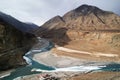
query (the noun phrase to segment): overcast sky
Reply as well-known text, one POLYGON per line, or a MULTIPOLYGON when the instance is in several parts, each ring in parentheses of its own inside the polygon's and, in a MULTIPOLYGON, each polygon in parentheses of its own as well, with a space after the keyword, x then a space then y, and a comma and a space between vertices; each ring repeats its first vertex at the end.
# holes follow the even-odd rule
POLYGON ((120 15, 120 0, 1 0, 0 3, 0 11, 4 12, 5 13, 9 14, 14 17, 21 21, 26 22, 31 22, 35 23, 39 25, 41 25, 51 18, 57 15, 61 15, 61 16, 70 10, 71 10, 83 4, 87 4, 96 6, 104 10, 111 11, 115 12, 115 13, 120 15))

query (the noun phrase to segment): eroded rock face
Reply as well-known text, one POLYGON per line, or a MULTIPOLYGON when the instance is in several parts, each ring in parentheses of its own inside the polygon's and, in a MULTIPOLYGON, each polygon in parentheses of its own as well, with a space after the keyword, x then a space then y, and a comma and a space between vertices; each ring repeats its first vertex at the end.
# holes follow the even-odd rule
POLYGON ((19 66, 22 65, 26 64, 24 60, 23 61, 23 56, 33 45, 36 41, 36 39, 34 35, 26 32, 23 32, 19 30, 16 28, 17 26, 15 27, 12 25, 3 20, 3 18, 0 18, 0 71, 5 70, 10 68, 14 68, 19 66))

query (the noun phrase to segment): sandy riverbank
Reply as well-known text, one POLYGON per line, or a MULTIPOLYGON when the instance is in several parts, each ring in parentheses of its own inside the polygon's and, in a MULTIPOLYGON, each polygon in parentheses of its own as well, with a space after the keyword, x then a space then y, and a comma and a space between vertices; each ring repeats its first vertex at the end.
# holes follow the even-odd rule
POLYGON ((120 80, 120 72, 93 72, 95 73, 82 74, 81 75, 72 77, 67 80, 120 80))
POLYGON ((77 65, 81 65, 81 64, 85 63, 85 60, 73 58, 72 57, 58 56, 54 54, 50 51, 46 51, 48 52, 43 52, 39 54, 35 54, 33 57, 33 59, 37 61, 38 62, 51 66, 57 67, 57 68, 61 67, 60 68, 64 67, 68 67, 77 65))
POLYGON ((94 52, 92 53, 83 51, 75 50, 63 47, 56 47, 57 50, 63 51, 71 53, 77 53, 82 54, 86 54, 90 55, 94 57, 94 56, 97 57, 102 57, 100 56, 107 57, 118 57, 118 55, 116 54, 106 53, 94 52))
POLYGON ((59 56, 64 56, 69 57, 67 56, 78 59, 83 59, 88 61, 92 61, 107 62, 114 62, 119 63, 120 61, 120 55, 118 51, 114 52, 113 50, 113 52, 109 52, 108 50, 108 52, 104 51, 98 51, 92 50, 94 51, 90 50, 92 51, 88 50, 84 50, 75 48, 69 46, 59 47, 61 46, 56 46, 56 47, 52 49, 52 53, 59 56))
POLYGON ((104 62, 92 61, 93 60, 89 61, 85 59, 80 59, 72 57, 64 56, 57 56, 55 53, 54 55, 52 51, 46 51, 48 52, 43 52, 39 54, 40 53, 33 55, 33 59, 36 60, 36 61, 46 65, 53 66, 57 68, 71 67, 74 66, 88 65, 92 65, 95 66, 93 65, 97 66, 101 65, 110 64, 108 62, 104 62))
MULTIPOLYGON (((79 73, 73 74, 69 73, 70 75, 69 77, 69 75, 62 72, 60 73, 61 72, 57 73, 49 73, 50 75, 56 77, 57 78, 59 78, 55 80, 120 80, 120 72, 98 72, 83 74, 85 73, 79 73), (58 76, 59 75, 61 74, 61 76, 58 76), (57 74, 57 77, 56 76, 57 74)), ((35 74, 37 75, 33 75, 22 77, 23 78, 18 78, 18 80, 40 80, 40 74, 35 74)), ((44 73, 42 75, 46 74, 48 73, 44 73)))
POLYGON ((9 70, 0 72, 0 78, 2 78, 6 76, 10 75, 11 72, 15 70, 16 69, 13 69, 9 70))

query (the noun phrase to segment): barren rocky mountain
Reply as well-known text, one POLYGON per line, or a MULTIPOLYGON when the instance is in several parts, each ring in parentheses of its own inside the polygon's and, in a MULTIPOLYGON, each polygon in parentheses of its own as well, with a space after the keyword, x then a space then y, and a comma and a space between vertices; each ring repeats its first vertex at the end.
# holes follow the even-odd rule
POLYGON ((112 12, 106 11, 104 11, 94 6, 84 5, 81 6, 65 14, 63 17, 57 16, 51 19, 41 26, 48 29, 52 29, 64 27, 68 29, 81 30, 120 30, 120 16, 117 15, 112 12))
POLYGON ((23 56, 33 45, 36 41, 36 39, 34 35, 27 32, 22 31, 20 28, 24 28, 24 30, 27 30, 23 27, 25 26, 19 26, 24 24, 21 24, 23 23, 17 22, 20 24, 18 27, 17 24, 15 21, 16 20, 12 20, 15 22, 11 23, 10 24, 6 17, 8 17, 10 19, 12 18, 3 13, 0 13, 0 71, 5 70, 10 68, 14 68, 25 64, 25 61, 23 60, 23 56), (16 25, 13 25, 13 23, 16 24, 16 25))
POLYGON ((102 10, 94 6, 84 5, 83 5, 79 7, 74 10, 71 11, 67 13, 63 16, 64 21, 67 23, 66 26, 73 29, 86 30, 110 30, 114 29, 112 30, 120 29, 120 17, 111 12, 105 11, 102 10))
MULTIPOLYGON (((120 55, 119 53, 120 47, 120 16, 117 15, 112 12, 102 10, 94 6, 88 5, 83 5, 65 14, 63 17, 57 16, 51 19, 41 26, 36 32, 37 35, 43 38, 46 38, 52 41, 57 45, 72 49, 76 50, 80 50, 89 52, 94 53, 109 53, 116 54, 120 55)), ((54 51, 60 55, 65 55, 70 56, 67 52, 55 50, 54 51)), ((75 55, 73 52, 72 58, 74 54, 75 57, 79 57, 80 58, 78 55, 78 54, 75 55)), ((108 59, 106 60, 111 60, 115 58, 110 59, 104 58, 103 59, 103 60, 108 59)), ((119 59, 119 55, 116 59, 117 60, 119 59)), ((87 57, 87 59, 91 58, 91 56, 89 57, 87 57)), ((98 57, 97 59, 99 59, 98 57)))

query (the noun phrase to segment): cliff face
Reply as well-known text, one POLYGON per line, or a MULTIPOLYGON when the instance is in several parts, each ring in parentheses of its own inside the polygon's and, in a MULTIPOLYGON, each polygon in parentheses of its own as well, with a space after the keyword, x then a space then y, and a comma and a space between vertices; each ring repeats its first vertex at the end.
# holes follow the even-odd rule
MULTIPOLYGON (((10 68, 14 68, 25 64, 25 61, 23 60, 23 56, 33 45, 36 41, 36 39, 34 35, 26 32, 24 32, 18 29, 19 28, 20 28, 19 26, 17 29, 16 27, 18 26, 14 26, 10 24, 1 17, 0 18, 0 71, 5 70, 10 68)), ((22 25, 21 27, 22 28, 22 25)))
MULTIPOLYGON (((120 49, 120 16, 117 15, 113 13, 108 11, 104 11, 94 6, 87 5, 83 5, 79 7, 73 10, 72 10, 64 15, 63 17, 57 16, 51 19, 40 27, 39 30, 36 31, 37 36, 41 36, 40 37, 49 39, 59 46, 63 46, 69 48, 77 50, 81 50, 89 52, 94 52, 111 53, 118 54, 118 53, 120 49)), ((61 54, 63 53, 58 51, 58 52, 55 53, 61 53, 61 54)), ((67 55, 69 54, 64 54, 67 55)))

